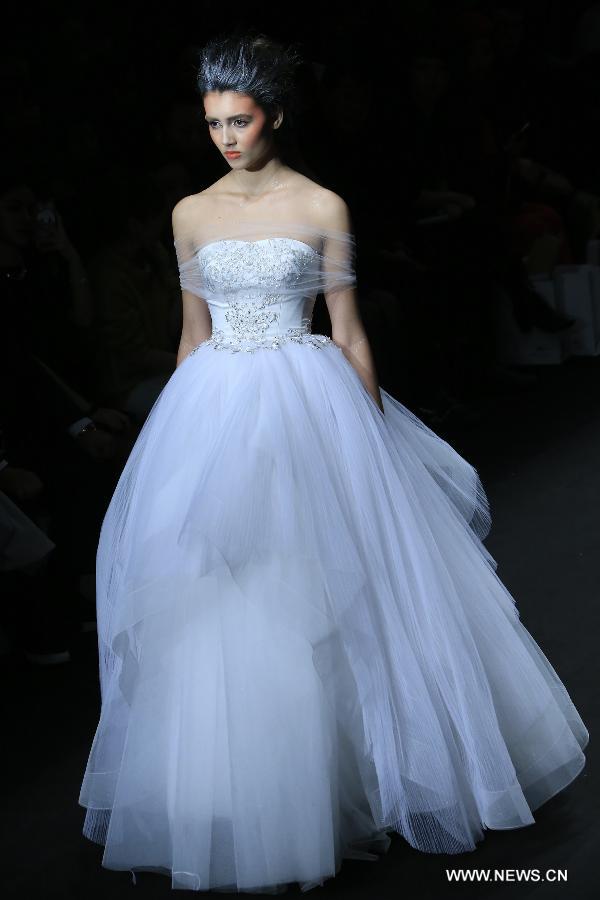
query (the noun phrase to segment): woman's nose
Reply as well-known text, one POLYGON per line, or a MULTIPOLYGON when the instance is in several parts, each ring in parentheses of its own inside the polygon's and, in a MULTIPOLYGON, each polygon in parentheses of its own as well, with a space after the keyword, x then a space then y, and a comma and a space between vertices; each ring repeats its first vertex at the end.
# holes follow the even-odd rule
POLYGON ((223 132, 223 144, 224 146, 228 146, 235 143, 235 139, 228 136, 229 134, 228 132, 224 127, 223 132))

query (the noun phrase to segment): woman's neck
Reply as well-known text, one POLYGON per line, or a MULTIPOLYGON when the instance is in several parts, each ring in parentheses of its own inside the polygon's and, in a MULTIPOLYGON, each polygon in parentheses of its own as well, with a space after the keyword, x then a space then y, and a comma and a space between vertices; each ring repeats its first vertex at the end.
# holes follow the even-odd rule
POLYGON ((232 170, 226 177, 231 188, 248 197, 258 197, 284 184, 282 178, 289 173, 288 167, 282 163, 278 157, 272 157, 263 165, 254 169, 232 170))

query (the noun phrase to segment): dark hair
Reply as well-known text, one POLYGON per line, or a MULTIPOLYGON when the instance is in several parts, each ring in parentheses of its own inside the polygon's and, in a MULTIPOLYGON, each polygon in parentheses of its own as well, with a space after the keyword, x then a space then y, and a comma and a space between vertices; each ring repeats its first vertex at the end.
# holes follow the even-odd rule
POLYGON ((235 91, 251 96, 267 115, 275 117, 279 109, 284 110, 284 118, 279 130, 283 138, 295 128, 299 102, 296 89, 296 76, 298 68, 303 65, 304 61, 296 45, 285 46, 271 39, 263 33, 250 31, 243 34, 236 33, 218 36, 209 41, 199 52, 199 63, 197 71, 197 87, 202 96, 210 91, 235 91))

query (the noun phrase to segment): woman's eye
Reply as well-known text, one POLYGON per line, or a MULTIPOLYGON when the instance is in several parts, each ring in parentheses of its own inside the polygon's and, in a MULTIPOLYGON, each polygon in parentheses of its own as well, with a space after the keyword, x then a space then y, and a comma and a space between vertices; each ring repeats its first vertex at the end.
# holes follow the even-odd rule
MULTIPOLYGON (((236 119, 238 120, 234 120, 234 124, 238 124, 244 127, 248 124, 246 120, 240 119, 236 119)), ((211 128, 219 124, 217 121, 211 121, 209 124, 211 128)))

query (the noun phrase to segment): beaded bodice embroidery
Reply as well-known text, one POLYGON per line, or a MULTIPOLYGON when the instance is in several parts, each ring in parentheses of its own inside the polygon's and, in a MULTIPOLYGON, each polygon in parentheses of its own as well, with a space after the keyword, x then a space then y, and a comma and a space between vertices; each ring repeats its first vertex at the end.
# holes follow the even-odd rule
POLYGON ((231 240, 225 239, 207 244, 198 251, 197 260, 209 296, 222 296, 223 300, 208 300, 212 323, 212 336, 192 350, 192 354, 208 344, 216 349, 252 352, 263 348, 276 349, 288 341, 306 343, 317 348, 332 342, 328 336, 310 333, 315 296, 307 296, 305 281, 315 283, 310 276, 312 266, 320 264, 318 254, 309 244, 285 236, 253 241, 231 240))

